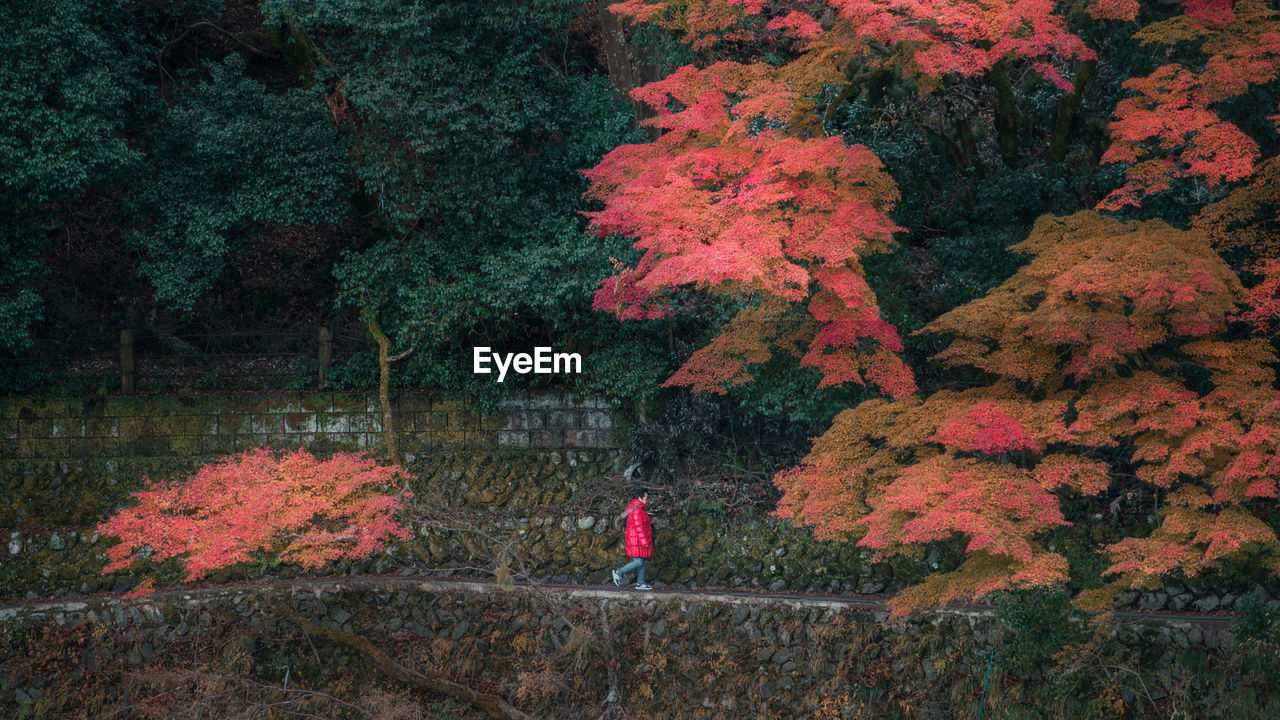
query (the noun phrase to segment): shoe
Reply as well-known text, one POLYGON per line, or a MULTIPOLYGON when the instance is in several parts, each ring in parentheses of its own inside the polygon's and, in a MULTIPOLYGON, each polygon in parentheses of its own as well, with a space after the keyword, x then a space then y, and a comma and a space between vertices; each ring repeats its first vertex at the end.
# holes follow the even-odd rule
POLYGON ((644 582, 643 584, 637 584, 634 589, 641 590, 652 590, 653 586, 644 582))
POLYGON ((611 571, 613 584, 620 587, 622 583, 622 579, 620 574, 615 570, 611 571))

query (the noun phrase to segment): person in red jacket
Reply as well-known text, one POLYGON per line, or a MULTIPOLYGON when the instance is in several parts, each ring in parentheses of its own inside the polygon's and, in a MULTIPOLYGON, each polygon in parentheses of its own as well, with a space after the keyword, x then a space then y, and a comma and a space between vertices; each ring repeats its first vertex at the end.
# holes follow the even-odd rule
POLYGON ((626 554, 632 560, 620 568, 612 571, 612 579, 615 585, 621 586, 625 575, 635 570, 637 574, 636 590, 649 590, 653 587, 646 582, 647 565, 653 553, 653 543, 651 521, 646 511, 648 499, 647 492, 632 500, 619 519, 626 518, 625 543, 626 554))

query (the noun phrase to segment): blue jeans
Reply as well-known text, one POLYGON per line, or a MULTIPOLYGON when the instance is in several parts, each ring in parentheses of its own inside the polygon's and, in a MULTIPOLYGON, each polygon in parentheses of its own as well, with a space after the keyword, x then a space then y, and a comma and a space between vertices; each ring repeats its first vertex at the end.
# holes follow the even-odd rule
POLYGON ((637 571, 637 584, 645 584, 647 567, 649 560, 648 558, 632 558, 632 560, 617 570, 620 576, 624 577, 633 570, 637 571))

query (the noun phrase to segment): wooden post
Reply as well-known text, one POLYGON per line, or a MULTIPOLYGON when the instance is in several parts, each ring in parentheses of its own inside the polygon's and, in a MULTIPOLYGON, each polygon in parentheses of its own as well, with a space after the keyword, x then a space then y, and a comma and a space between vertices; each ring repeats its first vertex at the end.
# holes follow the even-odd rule
POLYGON ((319 345, 318 360, 319 364, 318 375, 318 388, 324 390, 326 382, 326 373, 332 358, 332 342, 333 338, 331 329, 327 327, 319 327, 319 345))
POLYGON ((120 334, 120 353, 121 387, 122 393, 127 395, 133 394, 135 387, 134 331, 130 329, 123 329, 120 334))

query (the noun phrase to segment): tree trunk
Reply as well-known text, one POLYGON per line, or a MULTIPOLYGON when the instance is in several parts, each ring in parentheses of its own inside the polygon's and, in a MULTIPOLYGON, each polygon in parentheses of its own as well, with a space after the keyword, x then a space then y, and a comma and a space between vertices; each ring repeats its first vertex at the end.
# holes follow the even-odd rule
POLYGON ((391 405, 389 395, 390 357, 390 342, 380 326, 372 309, 365 309, 364 316, 368 328, 379 348, 378 360, 379 366, 379 399, 383 420, 383 431, 388 454, 391 462, 398 466, 402 465, 396 445, 391 405))
POLYGON ((965 160, 965 167, 972 167, 981 178, 985 175, 985 169, 978 154, 975 136, 968 118, 961 116, 955 122, 957 132, 959 136, 960 149, 965 160))
POLYGON ((1001 155, 1006 165, 1011 167, 1018 159, 1019 151, 1018 112, 1015 93, 1003 62, 994 65, 989 72, 989 77, 996 91, 996 100, 994 110, 995 126, 1001 155))
POLYGON ((1097 70, 1097 60, 1082 61, 1073 80, 1073 92, 1062 97, 1059 102, 1055 122, 1049 145, 1051 162, 1061 162, 1067 156, 1069 134, 1076 114, 1080 106, 1084 89, 1097 70))
POLYGON ((602 2, 599 9, 599 21, 602 34, 610 83, 619 94, 631 100, 629 93, 635 86, 635 78, 631 62, 630 48, 621 19, 607 8, 609 4, 602 2))
MULTIPOLYGON (((599 10, 599 22, 603 40, 610 83, 618 94, 631 104, 637 124, 656 115, 651 109, 631 97, 631 91, 640 85, 658 79, 657 67, 646 58, 639 61, 634 57, 621 18, 608 9, 609 2, 601 2, 599 10)), ((650 138, 655 139, 661 134, 657 128, 647 128, 650 138)))

